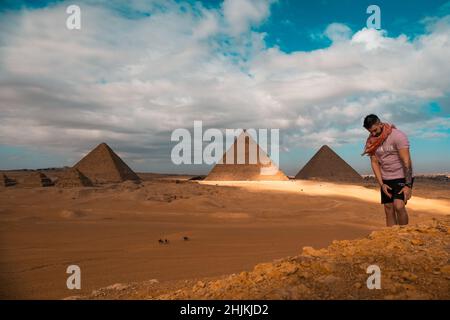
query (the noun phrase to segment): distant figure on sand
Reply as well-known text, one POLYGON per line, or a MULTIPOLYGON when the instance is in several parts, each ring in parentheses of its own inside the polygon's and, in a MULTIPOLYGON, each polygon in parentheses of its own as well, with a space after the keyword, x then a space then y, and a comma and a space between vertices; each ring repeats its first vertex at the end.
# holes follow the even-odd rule
POLYGON ((384 123, 373 113, 365 117, 363 125, 370 133, 367 139, 363 154, 370 156, 372 168, 378 183, 380 185, 381 201, 384 205, 387 226, 400 225, 408 225, 408 216, 405 205, 412 195, 412 188, 414 179, 409 149, 409 142, 406 135, 392 124, 384 123))
POLYGON ((186 236, 184 236, 183 239, 184 241, 188 241, 190 239, 186 236))

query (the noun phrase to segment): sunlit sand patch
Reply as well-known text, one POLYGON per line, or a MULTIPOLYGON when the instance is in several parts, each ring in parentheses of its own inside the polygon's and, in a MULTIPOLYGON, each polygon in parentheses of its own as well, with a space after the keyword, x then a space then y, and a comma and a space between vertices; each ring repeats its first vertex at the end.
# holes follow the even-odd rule
MULTIPOLYGON (((301 180, 293 181, 199 181, 199 183, 212 185, 242 187, 250 191, 273 191, 297 193, 314 196, 334 196, 355 198, 356 199, 376 203, 380 203, 380 194, 378 190, 369 189, 361 186, 341 184, 336 184, 328 182, 324 182, 301 180)), ((408 202, 408 209, 421 210, 445 215, 450 214, 450 201, 444 200, 429 199, 413 196, 408 202)))

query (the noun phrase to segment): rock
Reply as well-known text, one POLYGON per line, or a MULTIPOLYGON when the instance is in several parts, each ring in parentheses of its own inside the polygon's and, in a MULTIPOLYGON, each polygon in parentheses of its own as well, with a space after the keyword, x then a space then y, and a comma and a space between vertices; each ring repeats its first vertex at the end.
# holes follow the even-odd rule
POLYGON ((358 289, 362 288, 362 284, 358 282, 359 283, 355 283, 353 287, 357 289, 358 289))
MULTIPOLYGON (((156 284, 160 282, 156 279, 151 279, 144 282, 148 285, 156 284)), ((188 281, 185 282, 188 283, 188 281)))
POLYGON ((424 245, 424 242, 422 240, 418 239, 412 239, 411 242, 412 245, 420 246, 424 245))
POLYGON ((254 268, 254 272, 261 274, 264 274, 269 272, 273 270, 273 264, 271 263, 263 263, 256 265, 254 268))
POLYGON ((416 281, 418 278, 415 274, 408 272, 405 271, 401 273, 401 277, 405 280, 412 281, 416 281))
POLYGON ((305 246, 307 247, 303 247, 302 253, 303 255, 317 257, 321 255, 321 252, 319 250, 315 250, 315 249, 309 246, 305 246))
POLYGON ((129 288, 129 285, 124 284, 120 283, 116 283, 116 284, 111 285, 105 288, 105 289, 112 290, 121 291, 126 289, 129 288))
POLYGON ((157 297, 167 299, 353 299, 441 299, 450 300, 448 285, 450 278, 450 253, 448 249, 450 245, 446 226, 450 224, 450 218, 447 222, 432 224, 428 223, 418 226, 385 228, 371 234, 371 237, 359 240, 343 241, 335 241, 326 249, 317 250, 311 247, 303 247, 301 255, 290 257, 256 265, 252 271, 235 274, 207 284, 200 281, 192 288, 185 288, 179 293, 174 292, 157 297), (383 290, 366 290, 367 267, 373 264, 379 265, 382 273, 381 285, 383 290), (438 230, 438 228, 445 229, 445 233, 438 230))
POLYGON ((295 273, 297 272, 299 268, 295 264, 289 263, 280 266, 280 272, 286 275, 290 275, 295 273))

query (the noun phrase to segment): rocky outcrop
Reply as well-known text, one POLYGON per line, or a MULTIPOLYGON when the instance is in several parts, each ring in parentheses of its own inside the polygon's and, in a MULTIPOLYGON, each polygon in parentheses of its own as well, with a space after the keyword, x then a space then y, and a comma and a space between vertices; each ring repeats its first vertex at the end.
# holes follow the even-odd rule
POLYGON ((230 275, 224 279, 211 281, 200 281, 193 287, 180 289, 158 296, 157 299, 450 299, 450 218, 446 217, 441 221, 434 220, 427 224, 412 226, 388 228, 373 232, 365 239, 346 241, 334 241, 328 248, 319 250, 309 247, 304 247, 300 255, 266 263, 256 265, 252 271, 230 275), (367 280, 372 274, 366 272, 370 265, 377 265, 381 272, 381 289, 368 289, 367 280))

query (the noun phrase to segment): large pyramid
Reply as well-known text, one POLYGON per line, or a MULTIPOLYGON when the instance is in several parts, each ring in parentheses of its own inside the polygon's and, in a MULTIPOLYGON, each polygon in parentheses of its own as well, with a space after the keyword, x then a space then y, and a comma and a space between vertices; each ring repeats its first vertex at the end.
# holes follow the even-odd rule
POLYGON ((120 182, 127 180, 139 180, 139 178, 133 170, 105 143, 101 143, 77 163, 73 167, 79 171, 93 182, 97 183, 120 182))
POLYGON ((362 182, 362 176, 348 164, 328 146, 324 144, 309 161, 298 173, 295 177, 297 179, 313 179, 333 181, 362 182))
POLYGON ((289 180, 286 175, 276 167, 264 151, 245 130, 236 138, 234 143, 223 156, 221 161, 215 165, 204 180, 217 181, 271 181, 276 180, 278 181, 289 180), (238 157, 238 144, 246 147, 244 152, 241 151, 242 156, 238 157), (250 151, 252 147, 256 152, 253 154, 257 157, 254 159, 250 159, 250 151))

